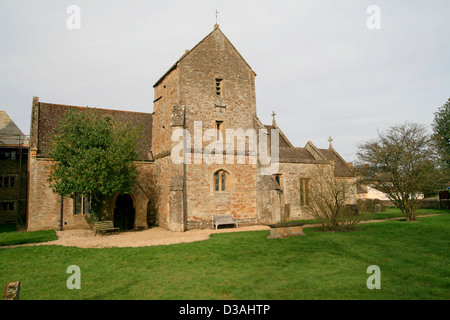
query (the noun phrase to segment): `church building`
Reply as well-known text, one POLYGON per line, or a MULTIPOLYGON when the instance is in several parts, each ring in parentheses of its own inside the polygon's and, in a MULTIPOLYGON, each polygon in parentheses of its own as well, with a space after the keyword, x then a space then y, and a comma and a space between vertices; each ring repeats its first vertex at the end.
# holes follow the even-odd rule
MULTIPOLYGON (((303 147, 294 147, 275 122, 275 115, 271 125, 265 125, 258 119, 256 106, 255 73, 216 24, 214 30, 178 60, 154 85, 153 113, 143 113, 97 108, 101 113, 120 121, 143 126, 143 137, 139 144, 137 164, 138 178, 131 194, 114 194, 104 202, 101 220, 113 220, 115 226, 123 230, 140 230, 155 225, 179 232, 199 228, 212 228, 212 216, 233 215, 240 225, 268 224, 283 221, 308 218, 305 208, 308 204, 309 185, 312 174, 318 168, 328 168, 336 178, 354 181, 354 177, 348 165, 330 144, 329 149, 319 149, 310 141, 303 147)), ((83 112, 87 108, 41 102, 38 97, 33 97, 30 137, 29 170, 28 230, 89 228, 89 195, 79 194, 73 198, 62 199, 49 188, 48 176, 52 161, 49 157, 49 148, 52 135, 63 119, 66 112, 73 109, 83 112)), ((350 201, 356 201, 356 183, 354 193, 350 201)))

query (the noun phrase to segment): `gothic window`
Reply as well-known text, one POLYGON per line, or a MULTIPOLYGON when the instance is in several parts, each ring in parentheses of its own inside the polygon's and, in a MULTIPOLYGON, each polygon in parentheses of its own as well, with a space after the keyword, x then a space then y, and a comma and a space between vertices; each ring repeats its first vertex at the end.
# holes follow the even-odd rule
POLYGON ((91 196, 89 193, 85 193, 81 194, 82 193, 77 193, 75 194, 74 203, 74 215, 83 214, 89 214, 91 210, 91 196))
POLYGON ((222 79, 219 79, 217 77, 215 82, 216 84, 216 95, 219 97, 223 96, 222 95, 222 79))
POLYGON ((300 179, 300 205, 303 206, 308 206, 310 203, 310 179, 300 179))
POLYGON ((218 170, 214 175, 214 181, 215 191, 227 191, 228 179, 228 174, 223 170, 218 170))

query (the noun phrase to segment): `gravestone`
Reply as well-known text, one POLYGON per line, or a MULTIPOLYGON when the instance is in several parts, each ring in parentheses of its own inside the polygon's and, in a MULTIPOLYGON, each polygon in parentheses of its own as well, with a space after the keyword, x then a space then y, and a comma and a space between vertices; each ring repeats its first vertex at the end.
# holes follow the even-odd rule
POLYGON ((5 285, 5 288, 3 294, 3 300, 19 300, 20 288, 20 282, 18 281, 14 281, 16 282, 10 282, 5 285))
POLYGON ((270 233, 268 237, 266 238, 271 239, 277 239, 290 237, 301 236, 306 236, 306 235, 303 231, 303 227, 304 223, 296 222, 288 222, 286 223, 271 224, 267 226, 271 227, 270 228, 270 233))
POLYGON ((380 204, 376 204, 375 207, 375 213, 380 213, 381 212, 381 208, 380 204))

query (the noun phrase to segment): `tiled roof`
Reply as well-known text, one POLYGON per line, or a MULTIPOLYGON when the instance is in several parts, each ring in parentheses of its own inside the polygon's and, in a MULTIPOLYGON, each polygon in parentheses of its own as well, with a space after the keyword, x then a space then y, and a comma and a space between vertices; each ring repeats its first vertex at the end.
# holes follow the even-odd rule
POLYGON ((335 164, 335 176, 340 177, 353 177, 354 175, 349 166, 335 150, 331 147, 328 149, 317 149, 310 141, 305 148, 293 147, 278 127, 271 125, 264 125, 268 132, 270 139, 271 129, 277 129, 279 132, 279 163, 323 163, 332 160, 335 164))
POLYGON ((334 149, 330 148, 331 149, 319 149, 322 155, 323 154, 325 158, 329 160, 333 160, 335 164, 335 176, 340 177, 353 177, 354 175, 347 163, 340 157, 334 149))
POLYGON ((287 140, 286 140, 284 136, 281 132, 281 130, 277 129, 275 126, 271 125, 264 125, 265 129, 266 129, 269 136, 268 138, 271 139, 271 131, 272 129, 277 130, 279 130, 280 134, 279 135, 279 147, 282 148, 287 148, 291 147, 287 140))
POLYGON ((280 147, 279 152, 279 161, 281 162, 296 163, 313 163, 317 162, 315 159, 306 148, 298 148, 284 147, 280 147))
MULTIPOLYGON (((39 102, 38 134, 38 151, 37 155, 41 157, 48 157, 49 150, 52 136, 56 131, 60 124, 66 112, 71 109, 76 109, 82 112, 88 109, 87 107, 82 107, 63 105, 39 102)), ((134 125, 142 125, 143 130, 142 137, 138 144, 138 152, 139 156, 138 160, 150 160, 151 158, 150 152, 152 145, 152 114, 147 113, 134 112, 94 108, 103 114, 122 122, 134 125)))

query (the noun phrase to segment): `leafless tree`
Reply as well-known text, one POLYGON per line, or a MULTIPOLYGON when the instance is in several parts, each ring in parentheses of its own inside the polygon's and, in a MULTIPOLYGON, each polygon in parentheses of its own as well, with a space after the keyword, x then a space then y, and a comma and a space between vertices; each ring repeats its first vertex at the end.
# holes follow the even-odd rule
POLYGON ((306 211, 321 224, 324 230, 331 231, 344 231, 353 229, 360 220, 359 215, 348 209, 349 200, 354 195, 355 189, 355 183, 351 179, 339 178, 335 177, 333 171, 326 167, 320 167, 311 174, 309 193, 309 205, 305 207, 306 211))

